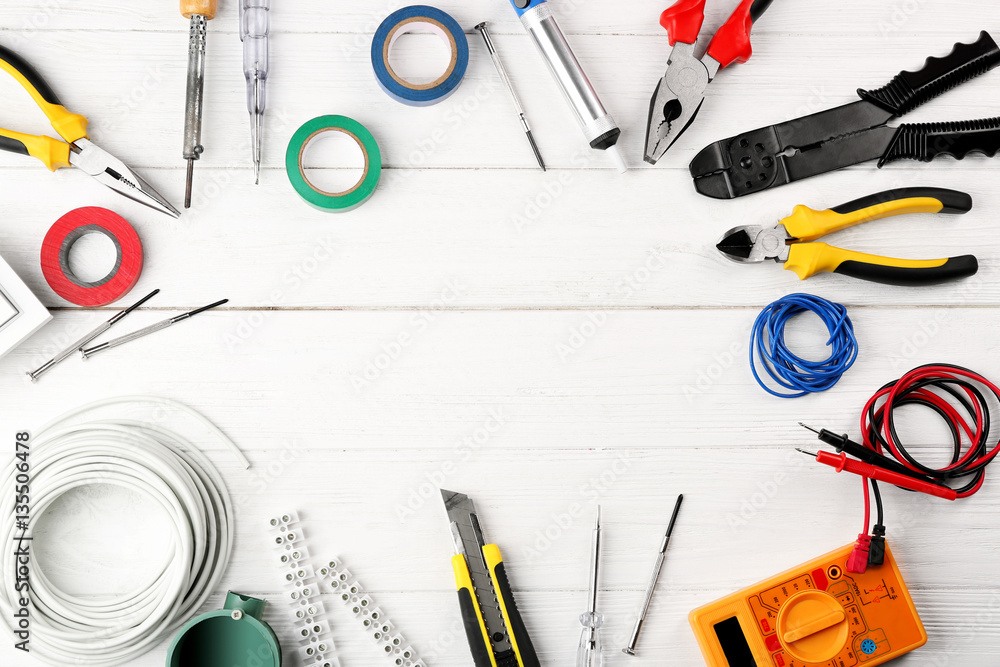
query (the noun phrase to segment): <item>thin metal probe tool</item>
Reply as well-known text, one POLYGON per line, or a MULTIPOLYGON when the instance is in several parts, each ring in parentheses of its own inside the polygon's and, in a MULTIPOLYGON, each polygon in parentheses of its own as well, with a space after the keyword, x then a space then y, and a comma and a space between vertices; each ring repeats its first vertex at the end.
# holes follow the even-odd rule
POLYGON ((114 316, 72 344, 61 351, 43 365, 34 371, 27 373, 32 382, 36 382, 40 377, 53 367, 66 359, 75 352, 80 351, 88 344, 107 331, 118 322, 161 291, 156 289, 137 302, 114 316))
POLYGON ((124 344, 167 328, 179 322, 190 318, 201 313, 227 303, 229 299, 224 299, 208 305, 159 322, 131 333, 93 347, 82 349, 80 354, 86 359, 98 353, 124 344))
POLYGON ((683 493, 677 498, 667 530, 661 544, 660 548, 647 589, 641 611, 632 633, 628 646, 623 649, 623 653, 634 656, 640 633, 650 606, 653 594, 665 560, 665 556, 683 498, 683 493))
POLYGON ((203 15, 195 15, 191 17, 187 87, 185 110, 185 120, 183 156, 187 163, 184 206, 187 210, 191 207, 193 183, 194 162, 200 158, 205 148, 201 144, 207 29, 207 21, 203 15))
POLYGON ((483 22, 474 27, 483 37, 498 74, 509 95, 532 150, 541 169, 546 172, 546 167, 534 138, 523 108, 504 65, 494 45, 487 26, 487 22, 483 22))
POLYGON ((820 431, 803 423, 804 422, 799 422, 799 425, 808 430, 818 435, 820 435, 820 431))
POLYGON ((194 163, 205 152, 201 142, 202 129, 207 33, 208 21, 214 18, 217 10, 218 0, 181 0, 180 7, 183 16, 190 19, 188 66, 186 89, 185 119, 183 157, 187 162, 184 208, 191 208, 194 163))
POLYGON ((601 509, 598 505, 596 525, 592 533, 592 550, 591 554, 588 605, 587 611, 580 615, 580 621, 583 626, 580 645, 578 650, 577 667, 601 667, 603 663, 602 645, 599 632, 604 622, 603 614, 597 612, 597 595, 599 583, 599 577, 601 541, 601 509))

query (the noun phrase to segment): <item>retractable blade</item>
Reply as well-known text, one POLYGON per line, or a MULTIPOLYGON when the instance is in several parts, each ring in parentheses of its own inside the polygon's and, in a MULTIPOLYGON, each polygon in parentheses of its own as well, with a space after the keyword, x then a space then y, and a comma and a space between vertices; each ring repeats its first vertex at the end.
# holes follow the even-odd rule
POLYGON ((442 496, 453 533, 462 544, 477 601, 495 654, 500 654, 514 650, 498 602, 498 598, 483 551, 485 543, 474 503, 467 495, 445 490, 441 490, 442 496))

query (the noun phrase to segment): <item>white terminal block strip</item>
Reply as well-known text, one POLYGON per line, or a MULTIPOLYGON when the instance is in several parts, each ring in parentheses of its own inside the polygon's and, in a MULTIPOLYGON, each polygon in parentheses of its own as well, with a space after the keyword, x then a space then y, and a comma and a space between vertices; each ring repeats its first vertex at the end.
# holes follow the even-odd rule
POLYGON ((325 609, 320 599, 320 593, 315 571, 308 561, 309 556, 297 514, 292 511, 269 519, 269 535, 278 552, 278 559, 286 591, 285 597, 291 606, 293 625, 297 643, 296 651, 305 667, 340 667, 340 663, 334 654, 335 648, 332 640, 329 622, 324 619, 325 609))
POLYGON ((374 642, 389 664, 398 667, 427 667, 425 663, 356 579, 337 557, 332 559, 317 571, 308 563, 309 557, 298 516, 295 512, 287 512, 269 520, 269 532, 273 543, 277 548, 288 600, 291 604, 299 655, 306 667, 340 667, 340 663, 333 654, 335 649, 330 634, 330 624, 323 619, 325 609, 319 599, 319 579, 325 581, 358 621, 364 631, 374 642))
POLYGON ((421 659, 403 636, 357 580, 344 566, 343 562, 338 558, 333 558, 323 567, 319 568, 319 575, 326 582, 359 622, 367 635, 377 644, 380 653, 388 659, 390 665, 398 667, 426 667, 426 663, 421 659))

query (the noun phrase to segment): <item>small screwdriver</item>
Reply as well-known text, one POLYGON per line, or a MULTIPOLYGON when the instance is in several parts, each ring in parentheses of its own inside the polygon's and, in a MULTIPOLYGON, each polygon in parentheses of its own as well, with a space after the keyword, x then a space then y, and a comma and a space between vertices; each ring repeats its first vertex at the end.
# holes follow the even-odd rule
POLYGON ((82 349, 81 353, 84 359, 87 359, 95 354, 124 344, 167 328, 179 322, 211 309, 215 308, 228 302, 227 298, 208 305, 159 322, 125 335, 90 348, 82 349))
POLYGON ((592 549, 590 565, 590 572, 588 608, 580 617, 580 621, 583 626, 583 630, 577 658, 577 667, 602 667, 603 662, 602 647, 599 631, 603 624, 604 620, 603 614, 596 612, 596 606, 599 578, 599 565, 601 542, 600 505, 598 506, 596 526, 592 533, 592 549))
POLYGON ((665 561, 666 554, 677 518, 684 498, 682 493, 677 498, 666 532, 661 542, 658 554, 646 592, 640 613, 633 630, 628 646, 623 649, 623 653, 634 656, 639 637, 647 616, 655 589, 665 561))
POLYGON ((186 95, 184 140, 183 156, 187 163, 185 198, 185 208, 191 208, 194 161, 199 159, 204 150, 201 140, 207 30, 207 22, 215 17, 218 6, 218 0, 180 0, 180 9, 183 16, 190 19, 189 56, 186 95))
POLYGON ((136 303, 121 311, 74 343, 64 349, 42 366, 34 371, 27 373, 32 382, 36 382, 39 378, 53 367, 66 359, 75 352, 80 351, 88 344, 104 333, 154 296, 159 293, 160 289, 155 289, 136 303))
POLYGON ((504 65, 494 45, 487 26, 487 22, 483 22, 475 26, 476 30, 480 32, 483 37, 488 51, 493 61, 498 74, 508 93, 538 164, 542 171, 547 170, 529 125, 523 108, 504 65))

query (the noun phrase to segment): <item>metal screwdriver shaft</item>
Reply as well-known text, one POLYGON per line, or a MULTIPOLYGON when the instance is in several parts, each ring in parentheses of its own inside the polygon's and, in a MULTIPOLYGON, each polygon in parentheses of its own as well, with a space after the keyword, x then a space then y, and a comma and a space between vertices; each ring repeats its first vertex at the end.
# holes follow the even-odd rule
POLYGON ((186 209, 191 207, 194 162, 199 159, 204 150, 201 141, 207 31, 207 22, 215 17, 219 0, 181 0, 180 5, 182 15, 190 20, 189 55, 186 94, 184 139, 183 157, 187 162, 185 197, 184 205, 186 209))
POLYGON ((162 321, 131 333, 93 347, 80 350, 83 358, 87 359, 95 354, 127 343, 167 328, 179 322, 211 309, 215 308, 228 302, 227 298, 214 303, 162 321))
POLYGON ((533 152, 540 167, 544 172, 546 168, 526 118, 525 113, 504 65, 494 45, 485 21, 474 27, 482 35, 499 76, 508 92, 533 152))
POLYGON ((247 104, 251 122, 251 142, 252 158, 254 163, 255 183, 259 184, 263 137, 263 117, 266 106, 266 82, 268 73, 269 45, 268 41, 270 0, 240 0, 240 34, 243 45, 243 67, 247 85, 247 104))
POLYGON ((641 611, 634 628, 631 638, 627 647, 623 649, 623 653, 634 655, 639 636, 651 603, 652 597, 665 560, 665 556, 679 511, 683 500, 683 495, 679 495, 675 504, 669 524, 661 544, 657 559, 647 589, 641 611))
POLYGON ((131 306, 120 312, 74 343, 63 350, 35 371, 27 373, 32 382, 36 382, 40 377, 53 367, 63 361, 75 352, 80 351, 89 343, 107 331, 118 322, 161 291, 156 289, 131 306))
POLYGON ((600 506, 598 506, 596 526, 592 534, 592 551, 591 555, 588 608, 580 617, 580 621, 583 626, 580 645, 578 650, 577 667, 602 667, 603 662, 602 647, 600 636, 600 629, 603 625, 604 616, 596 611, 597 594, 599 582, 599 566, 601 542, 600 506))

